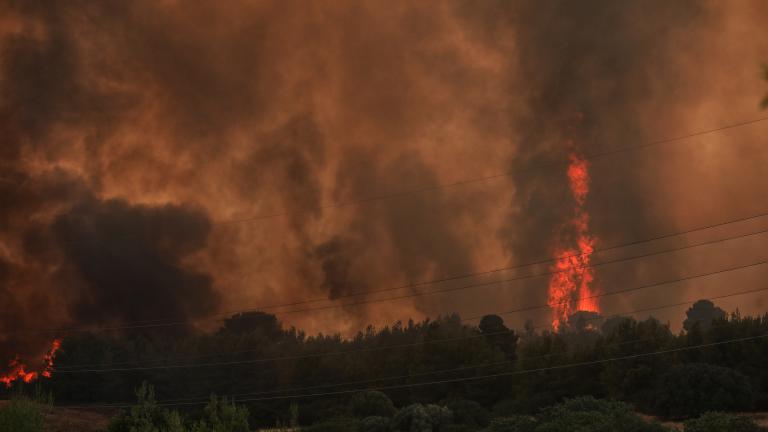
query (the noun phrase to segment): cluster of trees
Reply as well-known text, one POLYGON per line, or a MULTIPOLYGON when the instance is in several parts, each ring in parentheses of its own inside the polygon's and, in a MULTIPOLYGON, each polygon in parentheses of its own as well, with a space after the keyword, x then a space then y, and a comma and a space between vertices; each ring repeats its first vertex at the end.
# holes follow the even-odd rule
MULTIPOLYGON (((573 398, 543 409, 536 415, 509 415, 499 416, 487 410, 476 402, 460 399, 447 400, 439 404, 411 404, 398 410, 385 394, 377 391, 366 391, 355 394, 337 415, 306 427, 297 427, 297 418, 287 427, 275 429, 284 431, 325 432, 582 432, 674 432, 657 422, 643 418, 634 411, 631 405, 622 402, 596 399, 590 396, 573 398)), ((107 432, 249 432, 248 409, 213 397, 206 408, 194 418, 186 419, 178 412, 159 407, 153 399, 151 387, 144 385, 138 391, 138 404, 114 419, 107 432)), ((709 412, 684 423, 684 432, 764 432, 768 429, 759 427, 751 418, 717 412, 709 412)))
MULTIPOLYGON (((306 426, 334 418, 349 418, 348 406, 355 389, 382 388, 395 407, 429 407, 437 403, 457 414, 446 401, 459 400, 472 401, 498 417, 539 415, 542 406, 555 406, 567 399, 585 395, 630 403, 641 411, 669 418, 693 418, 710 411, 768 410, 768 338, 757 338, 768 333, 768 316, 744 316, 726 313, 708 301, 700 301, 687 311, 684 330, 677 334, 653 317, 639 321, 629 317, 602 318, 591 314, 578 314, 561 330, 537 332, 530 326, 519 333, 507 328, 500 316, 486 316, 478 326, 464 324, 456 314, 419 322, 410 321, 378 329, 371 326, 349 340, 335 334, 310 336, 293 328, 285 330, 273 315, 256 312, 235 315, 225 321, 219 331, 211 334, 146 331, 121 334, 81 334, 65 338, 56 360, 57 372, 46 382, 61 404, 126 402, 134 399, 133 390, 145 382, 153 383, 158 401, 198 398, 203 404, 210 394, 229 395, 248 409, 250 426, 270 426, 294 421, 306 426), (662 354, 636 356, 650 351, 662 354), (317 393, 327 394, 321 398, 308 395, 317 393), (440 384, 418 385, 439 380, 440 384)), ((196 408, 179 408, 186 417, 196 408)))

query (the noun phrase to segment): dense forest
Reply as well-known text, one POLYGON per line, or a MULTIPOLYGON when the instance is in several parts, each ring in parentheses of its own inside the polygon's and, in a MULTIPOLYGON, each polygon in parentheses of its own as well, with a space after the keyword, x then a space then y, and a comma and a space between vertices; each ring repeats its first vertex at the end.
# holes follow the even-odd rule
MULTIPOLYGON (((330 430, 346 430, 345 421, 358 423, 368 417, 431 417, 436 431, 444 423, 476 430, 493 424, 490 419, 534 418, 547 410, 565 410, 588 406, 599 411, 632 413, 628 407, 666 419, 690 419, 711 411, 768 411, 768 318, 726 313, 705 299, 688 309, 679 335, 653 317, 640 321, 630 317, 603 318, 593 313, 578 313, 558 331, 536 331, 530 324, 520 331, 509 329, 498 315, 487 315, 477 326, 464 323, 457 314, 379 328, 369 327, 352 338, 322 334, 310 336, 294 328, 284 329, 275 316, 260 312, 239 313, 225 320, 218 332, 206 334, 177 329, 78 334, 64 337, 52 378, 39 383, 60 405, 123 405, 136 402, 136 389, 140 389, 140 405, 149 403, 154 409, 191 419, 223 409, 254 427, 280 424, 319 425, 335 421, 330 430), (209 399, 216 394, 229 399, 209 399)), ((18 384, 5 392, 23 391, 18 384)))

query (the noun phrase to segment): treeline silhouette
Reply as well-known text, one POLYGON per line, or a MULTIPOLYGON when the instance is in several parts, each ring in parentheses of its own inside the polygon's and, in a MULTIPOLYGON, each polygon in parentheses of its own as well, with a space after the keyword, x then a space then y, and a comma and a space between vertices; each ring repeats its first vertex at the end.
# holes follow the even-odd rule
POLYGON ((287 424, 291 419, 304 425, 350 416, 350 401, 358 390, 381 389, 395 407, 437 404, 445 407, 460 400, 475 403, 491 418, 533 414, 568 399, 584 395, 627 402, 643 412, 669 418, 691 418, 710 411, 768 410, 768 338, 753 338, 768 334, 768 316, 742 316, 737 312, 728 314, 705 299, 687 309, 683 331, 674 334, 668 325, 652 317, 639 321, 630 317, 603 318, 592 313, 577 313, 560 331, 537 331, 530 323, 518 332, 508 328, 500 316, 488 315, 477 325, 466 324, 456 315, 377 328, 370 326, 349 340, 337 335, 308 335, 294 328, 285 329, 273 314, 254 312, 233 315, 215 333, 139 331, 116 334, 94 333, 64 337, 52 378, 41 383, 53 393, 57 405, 129 404, 135 401, 135 390, 145 382, 152 384, 158 404, 185 412, 199 411, 215 393, 248 408, 251 425, 287 424), (630 357, 644 352, 659 354, 630 357))

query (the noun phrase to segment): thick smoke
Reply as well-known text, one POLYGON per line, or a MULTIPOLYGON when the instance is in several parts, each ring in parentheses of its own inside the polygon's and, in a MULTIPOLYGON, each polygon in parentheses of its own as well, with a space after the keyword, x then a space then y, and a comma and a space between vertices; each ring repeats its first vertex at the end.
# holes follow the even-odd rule
POLYGON ((204 248, 211 228, 209 220, 201 210, 172 205, 153 207, 139 205, 133 206, 121 200, 100 201, 95 198, 76 205, 68 211, 56 217, 51 227, 53 242, 47 239, 46 244, 57 243, 64 256, 60 280, 69 302, 69 317, 76 322, 85 324, 112 323, 163 319, 169 321, 184 320, 215 311, 218 305, 218 297, 213 288, 211 276, 184 268, 184 260, 204 248))
MULTIPOLYGON (((728 8, 709 2, 511 2, 507 1, 422 3, 241 1, 198 3, 142 1, 52 3, 0 1, 0 364, 15 351, 25 356, 42 353, 48 341, 21 339, 15 329, 88 325, 163 318, 192 321, 211 313, 321 297, 336 305, 348 295, 550 257, 554 233, 572 209, 564 168, 566 139, 571 139, 587 155, 753 118, 764 86, 757 67, 768 48, 768 35, 756 32, 768 12, 759 0, 728 8), (429 187, 487 176, 494 178, 440 189, 429 187)), ((760 211, 754 198, 765 151, 752 144, 753 165, 740 165, 739 150, 627 152, 591 160, 592 188, 587 204, 600 247, 760 211), (701 181, 713 194, 700 194, 701 181)), ((457 311, 472 316, 545 301, 542 281, 495 287, 279 316, 283 320, 311 331, 354 331, 362 325, 457 311)), ((675 275, 689 260, 671 256, 632 270, 599 270, 605 289, 646 276, 675 275)), ((489 280, 492 276, 391 292, 395 295, 489 280)), ((745 131, 738 142, 757 142, 759 130, 745 131)))

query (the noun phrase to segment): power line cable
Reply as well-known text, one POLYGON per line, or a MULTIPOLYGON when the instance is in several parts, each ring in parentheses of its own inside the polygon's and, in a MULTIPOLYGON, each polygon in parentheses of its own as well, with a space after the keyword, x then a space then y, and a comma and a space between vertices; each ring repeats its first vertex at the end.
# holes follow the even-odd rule
MULTIPOLYGON (((479 287, 489 286, 503 283, 540 277, 560 273, 567 270, 558 270, 481 283, 471 284, 456 287, 427 291, 414 292, 397 296, 375 299, 367 299, 355 302, 337 303, 324 306, 283 311, 277 313, 282 314, 288 314, 349 307, 422 296, 457 291, 479 287)), ((57 334, 79 332, 109 331, 152 328, 184 325, 194 322, 201 322, 221 319, 222 313, 208 315, 195 319, 191 319, 143 324, 127 324, 105 327, 87 327, 64 329, 37 330, 33 329, 20 329, 11 333, 52 333, 57 334)), ((600 262, 578 268, 592 268, 604 265, 638 259, 660 254, 669 253, 719 243, 726 241, 753 236, 766 233, 768 229, 764 229, 756 232, 713 240, 680 247, 664 249, 660 251, 600 262)), ((259 309, 244 309, 236 313, 242 313, 260 311, 259 309)), ((569 258, 567 256, 547 261, 553 261, 569 258)), ((476 275, 486 274, 490 272, 480 272, 476 275)), ((600 252, 608 249, 604 249, 594 252, 600 252)))
MULTIPOLYGON (((294 399, 299 399, 357 393, 358 392, 375 390, 379 391, 419 387, 434 385, 474 381, 511 376, 594 365, 626 360, 674 353, 735 343, 754 341, 766 338, 768 333, 754 336, 737 338, 721 341, 668 349, 595 360, 563 364, 544 367, 476 376, 423 382, 391 385, 327 392, 323 392, 292 395, 285 395, 254 398, 245 398, 236 400, 233 402, 254 402, 271 400, 294 399)), ((80 406, 64 406, 70 408, 128 408, 133 405, 82 405, 80 406)), ((195 402, 157 403, 158 406, 185 406, 206 404, 208 401, 199 401, 195 402)))
MULTIPOLYGON (((455 368, 393 376, 374 378, 352 382, 319 384, 309 387, 276 389, 257 392, 221 395, 228 398, 279 393, 289 391, 303 391, 329 387, 336 387, 346 385, 359 384, 389 380, 402 379, 453 372, 464 370, 514 364, 509 360, 495 362, 474 364, 455 368)), ((583 321, 588 322, 624 317, 638 313, 694 304, 698 299, 662 305, 605 316, 589 318, 583 321)), ((763 288, 727 294, 708 298, 710 300, 716 300, 731 297, 768 291, 768 287, 763 288)), ((616 343, 603 344, 599 348, 616 347, 639 342, 648 342, 648 338, 637 338, 616 343)), ((170 402, 208 399, 210 394, 204 396, 168 399, 164 399, 163 402, 170 402)), ((526 356, 524 360, 536 360, 564 354, 566 353, 553 353, 539 356, 526 356)), ((508 330, 503 332, 492 332, 479 335, 479 337, 487 337, 499 334, 509 334, 508 330)), ((550 324, 533 326, 532 329, 550 327, 550 324)))
MULTIPOLYGON (((350 206, 403 197, 441 189, 476 183, 509 176, 519 172, 507 171, 491 175, 471 178, 453 182, 421 187, 409 190, 360 198, 344 202, 336 202, 320 206, 321 209, 350 206)), ((662 144, 676 142, 695 137, 750 125, 768 120, 768 116, 755 119, 726 125, 711 129, 694 132, 674 137, 652 141, 632 146, 626 146, 602 152, 585 155, 583 159, 590 160, 625 152, 654 146, 662 144)), ((285 216, 289 214, 288 212, 276 213, 245 218, 228 220, 215 222, 214 225, 223 225, 243 223, 285 216)), ((556 163, 542 164, 527 168, 533 172, 547 167, 560 165, 564 162, 554 162, 556 163)))
MULTIPOLYGON (((190 364, 180 364, 153 366, 146 366, 111 368, 70 369, 64 370, 56 368, 52 372, 61 373, 91 373, 122 372, 142 370, 160 370, 184 368, 190 368, 213 367, 261 363, 273 361, 282 361, 333 355, 341 355, 356 352, 378 351, 384 349, 391 349, 393 346, 350 350, 308 355, 284 356, 266 358, 230 361, 224 361, 190 364)), ((582 298, 577 298, 567 302, 551 303, 525 307, 500 313, 501 315, 547 308, 560 304, 566 304, 581 300, 621 294, 700 278, 763 265, 768 262, 763 261, 744 265, 738 266, 697 275, 685 277, 629 288, 622 290, 599 294, 582 298)), ((401 344, 400 347, 421 345, 423 341, 409 344, 401 344)), ((459 340, 467 338, 453 338, 453 340, 459 340)), ((477 319, 473 317, 465 320, 477 319)), ((443 339, 446 341, 451 339, 443 339)))

